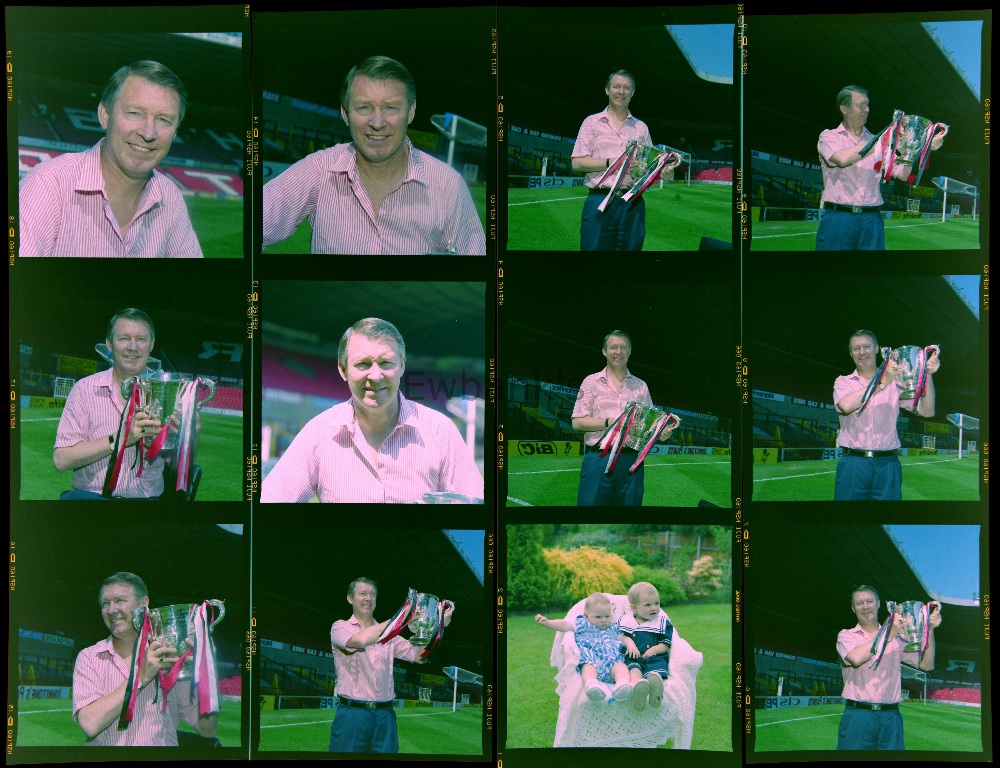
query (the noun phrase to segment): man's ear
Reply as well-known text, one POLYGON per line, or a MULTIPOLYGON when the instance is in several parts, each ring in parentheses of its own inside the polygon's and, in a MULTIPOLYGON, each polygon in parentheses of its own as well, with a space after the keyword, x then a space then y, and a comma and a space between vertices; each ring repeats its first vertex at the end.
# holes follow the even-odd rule
POLYGON ((108 126, 109 118, 109 114, 103 102, 99 102, 97 113, 98 115, 100 124, 102 128, 106 130, 108 126))

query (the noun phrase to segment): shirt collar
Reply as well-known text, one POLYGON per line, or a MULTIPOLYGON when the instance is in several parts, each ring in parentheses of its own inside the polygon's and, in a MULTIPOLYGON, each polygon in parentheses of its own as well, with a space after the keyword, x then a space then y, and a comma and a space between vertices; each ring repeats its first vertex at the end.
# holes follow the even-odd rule
MULTIPOLYGON (((849 132, 844 122, 842 122, 835 131, 853 138, 854 135, 849 132)), ((862 130, 862 139, 867 140, 875 136, 868 129, 866 124, 862 130)))
MULTIPOLYGON (((609 118, 609 114, 610 104, 600 113, 600 118, 606 120, 610 122, 609 118)), ((634 124, 636 119, 635 119, 630 110, 629 110, 624 122, 632 121, 634 124)))
MULTIPOLYGON (((407 169, 400 183, 401 184, 411 181, 415 181, 425 186, 429 186, 426 169, 420 156, 407 135, 404 140, 408 155, 407 169)), ((334 173, 345 173, 352 179, 357 178, 356 148, 353 141, 344 145, 347 149, 343 152, 331 154, 328 170, 334 173)))
MULTIPOLYGON (((85 153, 75 189, 78 192, 99 192, 107 199, 106 188, 101 165, 101 147, 107 139, 103 138, 85 153)), ((153 203, 157 203, 162 201, 158 185, 150 182, 160 173, 154 168, 151 172, 149 178, 144 186, 139 205, 139 210, 153 203)))
MULTIPOLYGON (((609 366, 607 366, 600 372, 599 376, 606 380, 609 378, 608 374, 608 370, 609 366)), ((627 380, 635 377, 630 372, 626 367, 626 374, 625 379, 627 380)))

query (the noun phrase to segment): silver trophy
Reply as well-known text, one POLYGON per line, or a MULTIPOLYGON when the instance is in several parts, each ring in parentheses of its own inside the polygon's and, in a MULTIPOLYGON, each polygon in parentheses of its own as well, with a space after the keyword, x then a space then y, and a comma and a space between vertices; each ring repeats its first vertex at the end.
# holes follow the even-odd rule
POLYGON ((898 620, 901 625, 899 636, 905 641, 904 651, 911 652, 921 652, 925 644, 925 637, 928 630, 927 624, 930 604, 925 608, 924 602, 916 601, 909 601, 897 604, 898 620))
MULTIPOLYGON (((176 648, 178 656, 183 656, 188 650, 195 651, 195 613, 200 604, 177 604, 149 610, 151 629, 150 641, 158 640, 169 646, 176 648)), ((213 599, 207 602, 218 610, 218 615, 208 629, 213 629, 226 615, 223 601, 213 599)), ((182 664, 179 679, 191 678, 193 672, 193 654, 182 664)), ((142 630, 144 608, 138 608, 133 611, 132 621, 136 629, 142 630)))
POLYGON ((439 609, 440 601, 437 596, 424 593, 417 593, 415 599, 415 612, 407 627, 414 635, 409 639, 412 644, 422 646, 430 644, 435 638, 438 632, 441 613, 439 609))
POLYGON ((912 164, 918 161, 923 153, 925 147, 934 136, 931 127, 931 121, 919 115, 904 115, 899 118, 899 126, 896 138, 896 153, 904 162, 912 164))
POLYGON ((899 366, 899 373, 898 380, 901 386, 900 399, 905 400, 918 400, 926 388, 926 365, 930 354, 939 352, 939 348, 936 344, 925 347, 911 345, 906 345, 895 349, 888 347, 883 347, 880 352, 884 360, 891 360, 899 366))
POLYGON ((664 428, 675 428, 680 423, 680 419, 672 414, 666 414, 663 408, 656 406, 648 406, 637 402, 633 402, 629 404, 633 409, 634 416, 630 427, 624 439, 624 444, 628 447, 642 452, 659 434, 664 428))
POLYGON ((165 429, 171 421, 176 429, 167 431, 161 449, 168 451, 177 448, 177 435, 185 432, 184 428, 187 419, 196 418, 196 411, 214 398, 216 385, 211 379, 196 379, 190 374, 157 370, 123 381, 121 391, 126 400, 131 396, 133 387, 138 386, 140 393, 140 406, 148 411, 153 418, 164 423, 165 429), (193 400, 187 396, 191 387, 195 388, 193 400), (186 403, 193 403, 194 408, 186 407, 186 403))

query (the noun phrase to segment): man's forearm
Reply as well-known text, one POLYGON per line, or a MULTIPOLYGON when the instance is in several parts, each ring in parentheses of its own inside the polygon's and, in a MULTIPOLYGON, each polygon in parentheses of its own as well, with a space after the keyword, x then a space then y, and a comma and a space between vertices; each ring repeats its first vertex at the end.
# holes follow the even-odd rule
POLYGON ((94 463, 113 454, 113 446, 111 440, 113 436, 109 435, 92 440, 82 441, 72 446, 55 448, 53 452, 53 462, 56 468, 60 472, 79 469, 94 463))
POLYGON ((127 682, 123 682, 119 687, 82 708, 77 713, 76 718, 78 723, 86 735, 88 740, 93 739, 113 724, 119 717, 124 700, 127 682))
POLYGON ((366 628, 354 634, 346 643, 347 647, 355 649, 361 649, 374 644, 379 638, 384 630, 388 626, 390 619, 366 628))
POLYGON ((932 671, 935 667, 935 644, 934 629, 930 628, 928 635, 928 644, 918 664, 919 669, 926 671, 932 671))
POLYGON ((212 714, 200 716, 196 722, 191 725, 200 736, 207 738, 215 738, 217 734, 219 717, 219 713, 212 713, 212 714))
POLYGON ((925 418, 931 418, 935 415, 936 409, 936 395, 933 380, 933 374, 928 374, 926 381, 926 389, 917 406, 917 413, 925 418))

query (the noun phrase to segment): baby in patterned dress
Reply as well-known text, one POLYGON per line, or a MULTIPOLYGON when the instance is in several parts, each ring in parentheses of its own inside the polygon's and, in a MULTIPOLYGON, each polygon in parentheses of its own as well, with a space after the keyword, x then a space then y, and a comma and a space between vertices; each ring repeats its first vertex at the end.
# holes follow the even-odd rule
POLYGON ((612 621, 612 608, 610 599, 603 593, 594 593, 587 598, 584 607, 584 614, 573 619, 551 620, 539 614, 535 617, 539 624, 555 631, 573 632, 580 652, 580 662, 578 669, 583 677, 586 694, 589 699, 600 702, 606 700, 606 693, 599 683, 614 684, 613 698, 620 701, 629 699, 633 689, 623 654, 620 633, 612 621))

